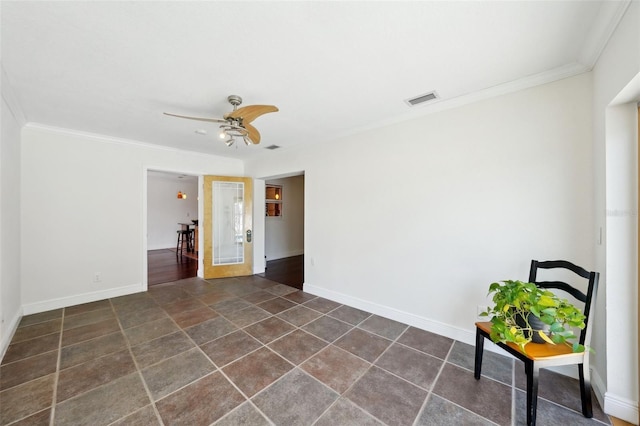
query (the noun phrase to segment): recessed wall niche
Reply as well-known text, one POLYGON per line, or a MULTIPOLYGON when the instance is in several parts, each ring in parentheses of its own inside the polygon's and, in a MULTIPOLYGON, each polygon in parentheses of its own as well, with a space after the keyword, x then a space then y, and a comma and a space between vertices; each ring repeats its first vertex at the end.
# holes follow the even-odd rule
POLYGON ((283 201, 282 186, 278 185, 268 185, 268 183, 265 187, 266 191, 266 197, 265 208, 267 217, 282 217, 282 205, 283 201))

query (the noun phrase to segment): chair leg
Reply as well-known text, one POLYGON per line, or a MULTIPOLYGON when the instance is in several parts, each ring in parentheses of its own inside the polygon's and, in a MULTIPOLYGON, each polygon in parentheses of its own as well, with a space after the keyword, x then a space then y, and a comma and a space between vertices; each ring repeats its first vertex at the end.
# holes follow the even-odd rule
POLYGON ((180 233, 179 231, 178 236, 176 251, 176 255, 181 257, 182 256, 182 252, 184 249, 184 237, 183 233, 180 233))
POLYGON ((591 385, 590 380, 590 374, 589 367, 588 363, 586 364, 578 364, 581 397, 582 409, 583 416, 587 418, 592 418, 593 415, 592 410, 591 385))
POLYGON ((480 332, 480 330, 476 327, 476 340, 475 355, 474 376, 476 380, 479 380, 481 376, 481 373, 483 354, 484 336, 480 332))
POLYGON ((527 378, 527 426, 535 426, 536 422, 537 400, 539 369, 532 360, 529 362, 525 362, 525 370, 527 378))

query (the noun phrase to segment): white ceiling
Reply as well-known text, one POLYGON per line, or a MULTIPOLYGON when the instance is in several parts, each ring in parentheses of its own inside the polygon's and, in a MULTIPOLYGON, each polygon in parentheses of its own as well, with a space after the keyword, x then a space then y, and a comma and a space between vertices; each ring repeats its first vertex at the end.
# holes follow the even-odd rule
POLYGON ((488 1, 330 2, 326 1, 190 2, 51 2, 1 1, 1 21, 3 84, 8 85, 27 121, 194 151, 244 159, 271 153, 263 148, 274 143, 284 148, 326 141, 378 126, 400 121, 483 98, 589 71, 626 8, 629 1, 488 1), (242 96, 245 104, 274 104, 281 111, 265 115, 252 122, 262 134, 262 144, 227 148, 217 136, 217 125, 164 116, 162 112, 217 118, 232 108, 225 99, 230 93, 242 96), (403 101, 435 89, 441 100, 411 108, 403 101), (195 133, 198 128, 210 132, 206 137, 195 133))

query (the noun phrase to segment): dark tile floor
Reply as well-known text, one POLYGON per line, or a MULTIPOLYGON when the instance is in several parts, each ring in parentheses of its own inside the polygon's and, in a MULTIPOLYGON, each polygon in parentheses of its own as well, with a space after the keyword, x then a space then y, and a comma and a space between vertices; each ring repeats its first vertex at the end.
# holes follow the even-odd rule
MULTIPOLYGON (((523 370, 508 358, 485 351, 484 376, 479 382, 473 379, 473 347, 255 276, 243 278, 208 281, 192 278, 154 287, 146 292, 23 317, 0 366, 0 424, 29 425, 177 425, 268 425, 498 425, 524 424, 523 370)), ((596 405, 593 419, 585 419, 579 412, 579 393, 576 381, 547 371, 541 375, 538 425, 589 425, 610 424, 607 418, 596 405)))

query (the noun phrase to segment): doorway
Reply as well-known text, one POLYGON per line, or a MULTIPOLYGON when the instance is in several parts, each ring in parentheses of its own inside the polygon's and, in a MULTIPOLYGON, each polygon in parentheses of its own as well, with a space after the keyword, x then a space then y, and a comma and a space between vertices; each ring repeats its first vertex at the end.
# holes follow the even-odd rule
POLYGON ((156 285, 175 281, 188 278, 196 277, 198 264, 197 259, 185 256, 181 257, 176 256, 175 250, 167 249, 147 250, 147 261, 148 267, 147 278, 149 287, 156 285))
POLYGON ((265 272, 259 275, 274 281, 297 288, 302 290, 304 281, 304 247, 305 189, 304 172, 284 177, 265 178, 265 272))
POLYGON ((198 269, 198 253, 194 243, 199 214, 198 199, 198 176, 183 173, 154 170, 147 170, 147 200, 146 211, 147 223, 146 230, 147 252, 147 285, 150 286, 186 278, 196 277, 198 269), (190 228, 191 234, 183 236, 191 238, 188 244, 178 244, 179 231, 190 228))

